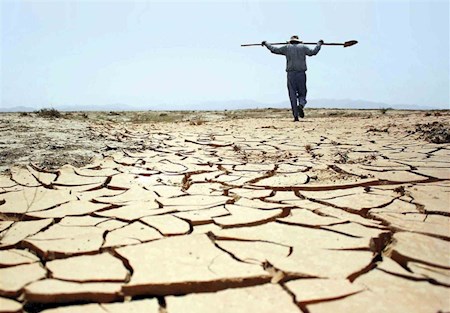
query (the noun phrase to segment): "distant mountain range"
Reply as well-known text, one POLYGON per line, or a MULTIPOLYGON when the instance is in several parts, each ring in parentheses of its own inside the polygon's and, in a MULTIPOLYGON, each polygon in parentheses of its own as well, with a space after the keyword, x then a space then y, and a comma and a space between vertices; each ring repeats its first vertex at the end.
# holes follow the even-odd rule
MULTIPOLYGON (((230 100, 228 101, 216 101, 202 102, 195 104, 191 104, 172 106, 166 104, 146 106, 134 106, 125 104, 93 105, 81 105, 57 106, 59 105, 44 107, 47 108, 54 108, 61 111, 126 111, 165 110, 231 110, 246 109, 269 108, 290 108, 290 103, 286 101, 275 103, 265 103, 252 100, 230 100)), ((405 104, 390 104, 363 100, 341 99, 313 99, 308 102, 307 107, 312 108, 349 109, 378 109, 387 108, 403 110, 445 110, 450 108, 442 106, 432 106, 405 104)), ((18 106, 14 107, 0 107, 0 112, 30 112, 44 108, 41 106, 18 106)))
POLYGON ((441 106, 431 106, 412 104, 391 104, 380 102, 367 101, 363 100, 339 99, 314 99, 308 102, 309 107, 320 108, 325 108, 348 109, 374 109, 389 108, 401 110, 446 110, 450 109, 449 107, 441 106))

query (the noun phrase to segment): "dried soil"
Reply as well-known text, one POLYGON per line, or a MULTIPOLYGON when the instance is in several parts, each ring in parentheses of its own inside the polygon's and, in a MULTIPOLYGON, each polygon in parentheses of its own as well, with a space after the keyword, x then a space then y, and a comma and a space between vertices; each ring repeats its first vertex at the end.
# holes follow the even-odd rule
POLYGON ((307 110, 307 118, 294 124, 288 110, 271 110, 227 112, 123 112, 71 113, 52 119, 32 115, 0 114, 0 146, 3 173, 0 177, 0 306, 11 312, 77 313, 82 312, 206 312, 254 312, 450 312, 450 262, 448 256, 450 245, 450 146, 446 140, 449 112, 434 114, 390 110, 386 112, 307 110))

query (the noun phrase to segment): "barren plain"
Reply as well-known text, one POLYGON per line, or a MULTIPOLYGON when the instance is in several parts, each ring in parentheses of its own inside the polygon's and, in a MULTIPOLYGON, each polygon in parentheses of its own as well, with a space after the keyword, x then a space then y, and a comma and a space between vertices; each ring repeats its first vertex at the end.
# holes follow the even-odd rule
POLYGON ((84 313, 89 312, 219 312, 450 312, 450 111, 338 110, 307 110, 305 119, 293 124, 289 110, 262 109, 218 112, 74 112, 51 118, 35 113, 4 113, 0 118, 0 312, 84 313))

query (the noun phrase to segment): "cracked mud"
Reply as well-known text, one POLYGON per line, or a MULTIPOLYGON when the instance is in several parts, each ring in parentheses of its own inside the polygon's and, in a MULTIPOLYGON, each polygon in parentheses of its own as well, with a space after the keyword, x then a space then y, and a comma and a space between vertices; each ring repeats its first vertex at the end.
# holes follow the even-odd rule
MULTIPOLYGON (((426 141, 412 131, 424 114, 393 114, 389 117, 371 119, 354 117, 305 119, 303 123, 294 124, 286 119, 213 120, 201 124, 185 122, 151 124, 89 123, 89 138, 107 139, 110 146, 117 140, 116 148, 100 150, 89 164, 79 167, 67 164, 54 168, 43 167, 47 162, 16 164, 0 177, 0 312, 43 312, 47 313, 104 312, 415 312, 450 312, 450 144, 440 141, 426 141)), ((439 117, 427 116, 427 123, 436 123, 439 117)), ((50 165, 52 156, 45 154, 50 165)))

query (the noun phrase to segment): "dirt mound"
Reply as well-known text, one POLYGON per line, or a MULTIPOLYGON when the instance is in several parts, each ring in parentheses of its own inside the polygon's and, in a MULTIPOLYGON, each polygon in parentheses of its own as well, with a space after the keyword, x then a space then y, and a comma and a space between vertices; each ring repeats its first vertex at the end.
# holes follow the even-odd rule
POLYGON ((425 140, 429 142, 440 144, 445 143, 450 143, 450 130, 449 126, 444 124, 436 121, 431 123, 417 124, 416 125, 415 133, 420 133, 420 138, 425 140))

